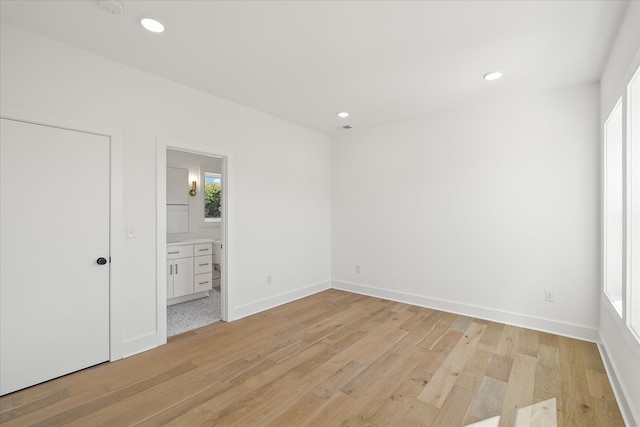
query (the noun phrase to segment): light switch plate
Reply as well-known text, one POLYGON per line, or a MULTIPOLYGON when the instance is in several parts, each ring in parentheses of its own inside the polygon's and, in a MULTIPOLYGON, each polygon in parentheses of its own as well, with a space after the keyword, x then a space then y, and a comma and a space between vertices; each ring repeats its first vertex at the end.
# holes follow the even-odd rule
POLYGON ((133 225, 127 225, 126 228, 126 237, 130 239, 135 238, 136 236, 135 226, 133 225))

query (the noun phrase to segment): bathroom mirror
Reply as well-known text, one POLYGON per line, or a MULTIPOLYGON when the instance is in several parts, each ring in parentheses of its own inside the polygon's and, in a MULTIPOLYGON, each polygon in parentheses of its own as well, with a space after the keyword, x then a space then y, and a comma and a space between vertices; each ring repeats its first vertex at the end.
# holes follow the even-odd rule
POLYGON ((167 179, 166 189, 167 191, 166 204, 167 233, 187 233, 189 230, 189 200, 188 169, 168 167, 166 175, 167 179))

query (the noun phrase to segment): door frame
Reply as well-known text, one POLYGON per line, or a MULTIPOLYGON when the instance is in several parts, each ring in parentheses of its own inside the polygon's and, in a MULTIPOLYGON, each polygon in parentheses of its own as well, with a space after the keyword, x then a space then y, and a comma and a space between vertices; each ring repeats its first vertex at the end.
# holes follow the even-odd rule
POLYGON ((222 212, 221 239, 223 243, 221 265, 221 317, 223 321, 229 321, 229 304, 230 298, 228 285, 230 234, 232 219, 230 213, 232 209, 232 187, 233 181, 230 175, 231 153, 227 150, 212 146, 187 140, 157 135, 156 140, 157 167, 156 198, 157 203, 156 214, 156 228, 157 256, 156 267, 157 323, 158 345, 166 344, 167 340, 166 272, 166 154, 168 149, 211 157, 216 157, 222 159, 222 168, 221 172, 224 189, 222 193, 222 212))
POLYGON ((109 169, 110 173, 109 216, 109 255, 111 259, 109 275, 109 360, 114 361, 124 357, 123 333, 123 304, 124 300, 123 273, 124 266, 123 259, 123 241, 124 237, 123 224, 123 133, 121 129, 116 127, 50 113, 22 108, 0 103, 0 117, 27 123, 104 136, 110 139, 110 162, 109 169))

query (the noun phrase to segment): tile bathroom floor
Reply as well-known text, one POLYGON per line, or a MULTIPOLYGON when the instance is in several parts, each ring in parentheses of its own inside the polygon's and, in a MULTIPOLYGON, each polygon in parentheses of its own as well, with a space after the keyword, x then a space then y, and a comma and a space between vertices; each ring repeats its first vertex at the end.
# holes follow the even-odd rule
POLYGON ((215 287, 210 292, 210 296, 208 297, 173 305, 167 307, 167 336, 171 337, 221 320, 221 302, 220 287, 215 287))

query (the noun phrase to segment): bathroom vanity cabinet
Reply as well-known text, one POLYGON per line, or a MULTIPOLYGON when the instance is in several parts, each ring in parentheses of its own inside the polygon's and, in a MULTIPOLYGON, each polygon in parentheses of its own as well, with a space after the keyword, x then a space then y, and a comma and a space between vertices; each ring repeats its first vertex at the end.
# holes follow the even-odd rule
POLYGON ((207 291, 212 289, 213 275, 213 240, 199 239, 197 240, 172 243, 167 243, 167 305, 170 305, 207 296, 207 291))

